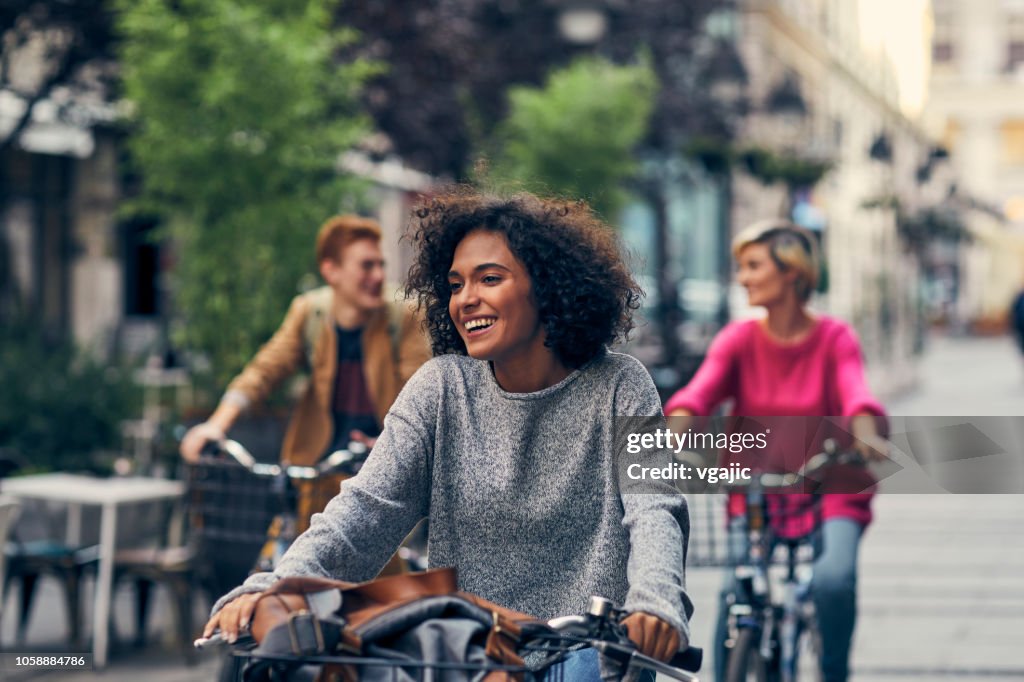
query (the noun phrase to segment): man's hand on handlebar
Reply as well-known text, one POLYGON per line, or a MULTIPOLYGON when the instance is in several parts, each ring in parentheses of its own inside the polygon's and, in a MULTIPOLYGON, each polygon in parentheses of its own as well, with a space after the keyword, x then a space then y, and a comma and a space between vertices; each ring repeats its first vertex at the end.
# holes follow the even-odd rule
POLYGON ((642 653, 663 662, 671 659, 680 649, 680 637, 676 630, 663 620, 651 614, 643 612, 634 612, 623 619, 622 624, 626 629, 629 637, 642 653))
POLYGON ((249 628, 254 610, 263 592, 255 592, 241 595, 228 603, 210 618, 203 631, 203 638, 209 638, 214 634, 215 630, 219 629, 225 641, 233 644, 237 639, 240 631, 249 628))
POLYGON ((365 433, 357 429, 352 429, 348 435, 348 439, 353 442, 360 442, 367 446, 367 452, 371 451, 377 443, 377 438, 372 438, 365 433))
POLYGON ((357 429, 355 429, 350 432, 350 441, 361 443, 369 450, 373 448, 377 440, 377 437, 369 437, 363 432, 357 429))
POLYGON ((182 440, 179 448, 181 456, 188 462, 194 464, 198 462, 204 446, 211 441, 218 442, 223 441, 226 437, 224 430, 208 421, 191 427, 182 440))

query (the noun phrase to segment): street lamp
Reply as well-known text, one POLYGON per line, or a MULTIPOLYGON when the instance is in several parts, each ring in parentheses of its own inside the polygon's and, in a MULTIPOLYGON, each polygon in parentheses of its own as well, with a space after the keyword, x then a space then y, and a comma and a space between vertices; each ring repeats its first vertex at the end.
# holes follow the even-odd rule
POLYGON ((602 2, 567 2, 558 13, 557 24, 560 34, 570 43, 581 46, 593 45, 599 42, 607 32, 608 26, 608 20, 602 2))
MULTIPOLYGON (((746 90, 749 80, 747 71, 731 37, 724 29, 732 24, 723 20, 713 24, 716 28, 714 33, 709 25, 709 33, 716 36, 703 66, 701 79, 711 96, 719 123, 717 133, 721 138, 722 153, 726 154, 747 111, 746 90)), ((731 282, 731 225, 732 221, 731 206, 733 195, 731 169, 727 160, 718 172, 705 165, 712 175, 718 190, 722 208, 717 228, 718 242, 716 249, 719 292, 716 320, 719 327, 724 327, 730 318, 729 293, 731 282)))
POLYGON ((887 163, 892 160, 892 149, 888 135, 883 132, 877 135, 872 144, 869 150, 869 157, 875 160, 887 163))
POLYGON ((733 43, 729 39, 721 38, 716 40, 713 49, 705 67, 704 74, 705 79, 709 86, 713 100, 722 104, 728 109, 730 114, 737 113, 742 115, 744 94, 749 81, 747 71, 733 43))
POLYGON ((779 122, 785 139, 791 143, 789 146, 794 146, 800 135, 804 121, 808 113, 808 107, 802 95, 796 76, 789 72, 779 84, 774 87, 766 99, 764 109, 779 122))

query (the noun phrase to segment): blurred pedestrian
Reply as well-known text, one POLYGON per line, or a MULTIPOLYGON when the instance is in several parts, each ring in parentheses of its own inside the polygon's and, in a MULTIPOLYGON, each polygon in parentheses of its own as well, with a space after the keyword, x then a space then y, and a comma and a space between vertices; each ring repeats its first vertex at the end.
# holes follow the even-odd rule
POLYGON ((356 216, 335 216, 322 225, 316 241, 316 259, 326 285, 295 297, 279 329, 228 387, 218 407, 208 420, 190 429, 181 443, 181 455, 194 463, 206 441, 224 439, 234 423, 250 405, 263 401, 277 385, 307 367, 312 372, 310 381, 291 418, 282 447, 281 461, 307 466, 356 439, 371 447, 382 428, 383 418, 408 378, 430 357, 428 344, 411 309, 403 303, 384 302, 384 261, 380 246, 381 230, 374 220, 356 216))
MULTIPOLYGON (((840 320, 811 312, 806 305, 817 284, 819 266, 816 242, 811 234, 785 220, 768 220, 752 226, 737 236, 732 247, 738 266, 738 282, 747 290, 749 305, 766 308, 767 317, 733 322, 716 336, 702 365, 690 383, 671 397, 664 409, 669 417, 707 416, 726 400, 733 400, 732 416, 851 416, 850 427, 856 439, 855 446, 866 458, 883 458, 886 448, 875 419, 884 417, 883 407, 872 395, 865 382, 860 346, 852 329, 840 320)), ((849 652, 855 623, 857 555, 861 535, 871 519, 870 494, 827 494, 822 503, 824 550, 815 563, 812 587, 823 640, 822 668, 826 682, 841 682, 847 680, 849 652)), ((716 632, 715 665, 718 680, 724 679, 727 612, 725 598, 734 591, 732 573, 727 573, 716 632)), ((744 496, 735 493, 729 501, 730 532, 741 544, 744 540, 744 496)), ((770 502, 789 513, 807 504, 806 495, 772 495, 770 502)), ((814 519, 787 518, 794 528, 807 528, 814 519)), ((806 458, 821 450, 819 441, 806 451, 806 458)))
POLYGON ((1024 353, 1024 288, 1015 296, 1010 309, 1010 321, 1011 327, 1022 353, 1024 353))
MULTIPOLYGON (((229 386, 215 411, 206 421, 189 429, 179 448, 185 460, 195 463, 207 442, 223 440, 242 413, 253 404, 261 402, 283 381, 304 370, 310 373, 308 384, 291 416, 280 454, 281 461, 297 465, 313 465, 334 450, 346 448, 352 440, 372 447, 383 426, 383 418, 407 380, 430 356, 428 342, 410 305, 384 301, 384 260, 380 245, 382 231, 376 220, 352 215, 330 217, 318 231, 315 248, 317 264, 326 285, 295 297, 280 327, 229 386)), ((233 567, 218 581, 223 591, 241 582, 252 566, 255 556, 235 556, 233 567)), ((299 509, 300 529, 337 491, 337 479, 332 494, 303 496, 303 500, 322 498, 320 508, 299 509)), ((226 555, 218 561, 230 561, 226 555)))

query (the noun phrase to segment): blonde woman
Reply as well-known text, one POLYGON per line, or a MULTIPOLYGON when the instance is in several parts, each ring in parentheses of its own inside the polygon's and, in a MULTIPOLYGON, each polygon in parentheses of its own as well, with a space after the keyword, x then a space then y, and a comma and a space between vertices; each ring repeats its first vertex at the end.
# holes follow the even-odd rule
MULTIPOLYGON (((877 432, 884 424, 884 410, 865 384, 860 346, 852 329, 843 321, 810 311, 806 305, 818 282, 819 263, 815 237, 787 221, 773 220, 754 224, 735 238, 732 250, 738 266, 737 280, 747 291, 749 304, 766 309, 764 318, 737 321, 725 327, 714 340, 706 358, 691 382, 671 397, 664 409, 669 417, 710 415, 722 402, 732 399, 732 416, 846 416, 856 439, 855 446, 866 458, 878 458, 886 449, 877 432)), ((812 587, 823 637, 822 669, 827 682, 847 680, 849 651, 856 617, 856 563, 860 537, 871 519, 870 494, 826 494, 822 507, 824 550, 816 562, 812 587)), ((719 680, 724 676, 725 612, 719 616, 715 659, 719 680)), ((733 496, 729 504, 732 532, 742 535, 743 496, 733 496)), ((800 501, 796 495, 775 502, 790 504, 800 501)), ((821 444, 815 442, 806 454, 811 456, 821 444)), ((807 529, 807 518, 794 524, 807 529)), ((723 595, 731 591, 730 577, 723 595)))

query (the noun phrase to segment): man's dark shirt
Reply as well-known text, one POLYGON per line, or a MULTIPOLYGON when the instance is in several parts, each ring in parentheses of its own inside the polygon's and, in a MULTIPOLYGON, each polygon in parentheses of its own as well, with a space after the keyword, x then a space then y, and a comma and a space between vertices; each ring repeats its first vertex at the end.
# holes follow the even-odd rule
POLYGON ((348 446, 352 429, 358 430, 370 437, 376 437, 381 433, 377 422, 374 406, 367 389, 362 363, 362 328, 348 330, 335 325, 337 340, 337 370, 332 401, 334 432, 331 444, 325 455, 348 446))

